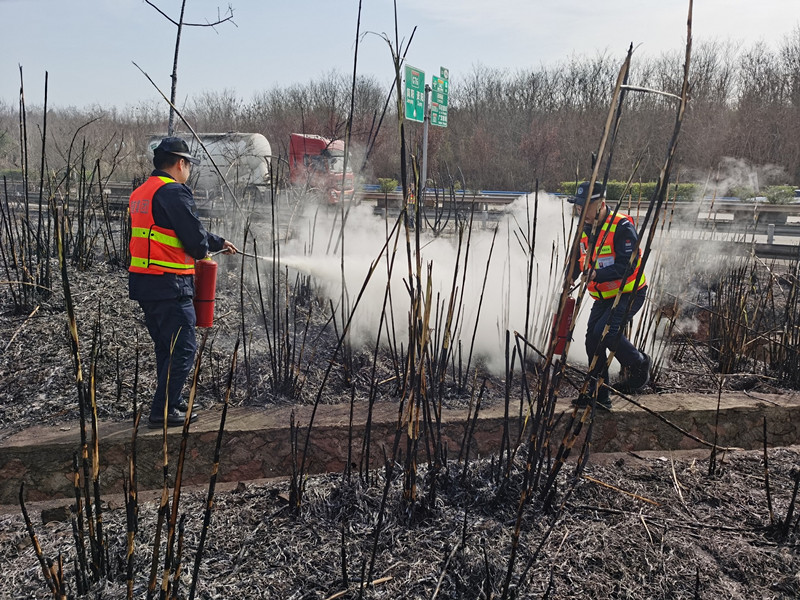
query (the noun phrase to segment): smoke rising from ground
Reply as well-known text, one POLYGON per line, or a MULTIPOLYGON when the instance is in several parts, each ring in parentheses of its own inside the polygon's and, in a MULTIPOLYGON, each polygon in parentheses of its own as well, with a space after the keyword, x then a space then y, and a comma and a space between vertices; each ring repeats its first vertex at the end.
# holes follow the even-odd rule
POLYGON ((691 178, 703 183, 703 191, 706 197, 720 197, 740 194, 745 192, 760 196, 764 189, 772 185, 780 185, 791 184, 792 177, 788 175, 785 167, 773 164, 757 164, 742 158, 732 157, 722 157, 715 171, 708 173, 699 172, 693 169, 687 169, 687 174, 691 178))
MULTIPOLYGON (((437 305, 442 320, 450 298, 456 268, 456 300, 464 299, 454 333, 454 345, 460 341, 465 362, 475 332, 474 351, 495 374, 503 372, 505 331, 518 331, 544 352, 547 346, 547 335, 563 280, 566 249, 575 234, 576 219, 571 214, 571 206, 555 196, 540 192, 537 220, 534 228, 534 196, 529 194, 507 207, 499 221, 484 221, 482 212, 476 212, 467 256, 468 231, 464 235, 460 255, 454 226, 436 238, 426 226, 421 233, 423 292, 426 286, 429 265, 432 279, 431 327, 435 326, 437 305), (530 299, 527 288, 528 261, 523 246, 527 235, 536 243, 530 299), (475 329, 484 277, 486 281, 480 316, 475 329), (491 259, 489 259, 495 227, 497 231, 491 259), (530 318, 526 331, 526 309, 530 318), (466 259, 466 279, 462 279, 466 259)), ((352 306, 373 261, 380 261, 355 314, 351 331, 353 345, 373 346, 380 322, 388 276, 387 253, 380 253, 396 220, 375 214, 372 205, 366 203, 350 209, 343 238, 339 238, 340 209, 304 201, 292 219, 290 232, 281 246, 282 265, 313 276, 319 294, 337 306, 337 320, 341 314, 342 259, 348 303, 352 306)), ((682 303, 679 329, 688 332, 697 327, 690 322, 699 302, 706 304, 708 283, 747 258, 732 256, 729 243, 753 240, 752 234, 720 232, 702 225, 708 215, 698 203, 675 209, 669 204, 658 221, 655 238, 645 271, 649 282, 648 302, 633 322, 632 340, 660 308, 682 303)), ((391 311, 398 341, 407 341, 409 306, 409 274, 405 234, 402 224, 397 247, 391 239, 387 252, 395 251, 391 282, 391 311)), ((591 299, 586 295, 574 327, 574 337, 569 354, 570 362, 587 364, 583 341, 591 299)), ((747 179, 750 167, 741 166, 721 171, 727 184, 747 179)), ((629 210, 639 229, 644 219, 646 205, 629 210)), ((265 230, 255 231, 261 254, 268 254, 265 230)), ((410 233, 413 266, 414 231, 410 233)), ((660 342, 651 338, 649 352, 660 342)), ((382 343, 387 339, 384 325, 382 343)))
MULTIPOLYGON (((446 312, 456 268, 456 300, 464 298, 454 337, 456 348, 460 340, 465 363, 474 335, 474 352, 493 373, 503 374, 505 359, 505 330, 521 333, 543 352, 547 346, 547 336, 563 281, 566 249, 575 234, 576 218, 571 215, 571 206, 556 196, 540 193, 534 238, 534 198, 532 194, 507 207, 499 221, 484 221, 480 212, 475 215, 467 256, 468 234, 465 230, 460 254, 454 227, 436 238, 427 227, 421 233, 423 292, 430 264, 433 301, 431 327, 435 326, 436 305, 441 315, 446 312), (528 261, 523 246, 528 230, 535 248, 530 297, 527 288, 528 261), (486 281, 479 319, 475 327, 485 276, 486 281), (526 308, 529 312, 529 326, 526 334, 526 308), (498 231, 491 250, 495 227, 498 231)), ((373 206, 365 203, 351 208, 344 233, 344 277, 349 305, 353 305, 374 260, 379 262, 357 309, 350 329, 353 346, 373 346, 381 318, 388 275, 387 252, 380 253, 396 221, 374 213, 373 206)), ((693 281, 707 280, 711 273, 730 267, 730 256, 717 246, 720 242, 709 234, 677 227, 670 230, 660 224, 646 270, 649 286, 648 302, 635 319, 631 340, 652 311, 686 296, 693 281)), ((306 202, 292 219, 290 233, 281 245, 282 267, 313 276, 317 293, 337 306, 337 320, 341 314, 342 256, 340 235, 341 209, 306 202)), ((391 311, 398 341, 406 342, 410 306, 408 288, 409 276, 405 234, 402 224, 396 250, 393 237, 387 248, 395 253, 391 282, 391 311)), ((575 364, 588 364, 583 341, 592 299, 586 294, 577 317, 568 359, 575 364)), ((269 256, 266 222, 252 226, 262 256, 269 256)), ((638 226, 644 219, 644 209, 633 215, 638 226)), ((414 231, 410 233, 413 268, 414 231)), ((382 342, 387 338, 384 324, 382 342)))
MULTIPOLYGON (((505 330, 525 332, 525 308, 530 307, 529 339, 540 348, 545 347, 545 337, 563 279, 564 233, 570 234, 572 217, 560 198, 540 192, 535 241, 535 261, 530 299, 527 295, 527 260, 520 242, 526 236, 528 219, 533 231, 534 195, 518 199, 497 222, 483 221, 481 213, 476 213, 467 255, 468 232, 464 233, 461 251, 453 228, 437 238, 425 227, 421 235, 424 291, 430 266, 434 315, 437 302, 441 314, 446 313, 456 271, 457 299, 461 298, 463 281, 463 305, 455 339, 461 341, 465 360, 476 321, 475 352, 494 372, 503 372, 505 330), (486 282, 480 316, 478 310, 485 276, 486 282), (497 234, 492 248, 495 226, 497 234), (466 259, 466 276, 463 280, 466 259)), ((379 327, 388 275, 386 254, 379 254, 395 222, 374 214, 372 206, 364 204, 350 209, 344 234, 345 283, 350 303, 354 302, 373 261, 380 257, 380 261, 360 303, 353 322, 353 341, 357 344, 373 344, 379 327)), ((284 265, 313 275, 321 292, 337 304, 341 298, 341 247, 336 248, 340 219, 335 210, 308 206, 303 223, 295 228, 296 235, 282 249, 284 265)), ((409 276, 405 232, 401 230, 390 284, 395 325, 399 339, 406 339, 409 308, 409 276)), ((393 238, 389 246, 389 254, 394 248, 393 238)), ((412 253, 415 240, 411 231, 412 253)))

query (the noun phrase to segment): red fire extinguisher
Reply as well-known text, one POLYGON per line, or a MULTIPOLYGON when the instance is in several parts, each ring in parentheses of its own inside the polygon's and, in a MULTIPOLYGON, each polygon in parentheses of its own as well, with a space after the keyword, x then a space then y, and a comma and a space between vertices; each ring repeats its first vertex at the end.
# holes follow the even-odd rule
POLYGON ((553 318, 553 323, 551 335, 555 336, 555 345, 554 354, 561 355, 564 353, 569 336, 576 302, 574 298, 570 296, 565 301, 563 310, 560 315, 556 313, 553 318))
POLYGON ((217 270, 218 264, 209 257, 202 259, 195 262, 195 292, 193 301, 196 314, 196 326, 210 328, 213 324, 217 270))

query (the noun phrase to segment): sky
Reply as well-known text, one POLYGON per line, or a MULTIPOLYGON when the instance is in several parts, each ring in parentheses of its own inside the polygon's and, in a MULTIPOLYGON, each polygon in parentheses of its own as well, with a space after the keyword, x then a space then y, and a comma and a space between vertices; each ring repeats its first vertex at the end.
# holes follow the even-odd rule
MULTIPOLYGON (((638 47, 637 52, 655 56, 665 51, 683 51, 689 0, 396 0, 400 39, 407 41, 416 27, 406 62, 426 72, 426 82, 444 66, 449 69, 451 85, 480 65, 513 71, 555 64, 574 55, 624 55, 630 43, 638 47)), ((43 104, 45 71, 48 75, 48 104, 52 107, 131 107, 143 102, 163 102, 155 88, 133 64, 137 63, 168 96, 177 28, 142 0, 0 0, 0 102, 18 103, 21 65, 27 105, 43 104)), ((182 105, 204 91, 232 91, 245 102, 258 93, 274 87, 309 82, 335 70, 350 75, 352 68, 359 0, 230 0, 234 21, 211 28, 185 28, 181 41, 178 75, 178 105, 182 105)), ((800 1, 790 0, 694 0, 694 41, 732 40, 747 45, 761 41, 773 47, 800 25, 800 1)), ((394 42, 393 0, 363 0, 358 72, 388 83, 392 80, 392 61, 385 34, 394 42)), ((230 4, 211 0, 187 0, 185 22, 213 22, 230 4)), ((181 0, 152 0, 162 10, 177 20, 181 0)))

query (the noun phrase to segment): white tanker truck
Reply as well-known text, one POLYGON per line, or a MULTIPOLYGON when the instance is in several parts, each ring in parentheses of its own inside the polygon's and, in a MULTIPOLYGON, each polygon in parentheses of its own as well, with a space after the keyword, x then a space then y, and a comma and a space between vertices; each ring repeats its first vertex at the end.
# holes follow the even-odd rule
MULTIPOLYGON (((214 164, 232 189, 237 198, 253 200, 269 197, 272 153, 270 144, 262 134, 230 132, 226 133, 201 133, 197 135, 209 153, 206 153, 195 138, 183 135, 189 146, 191 154, 199 158, 201 163, 194 167, 187 183, 194 191, 196 198, 204 197, 211 199, 230 195, 214 164)), ((335 205, 342 201, 352 201, 354 197, 354 178, 351 163, 344 172, 344 143, 339 140, 330 140, 317 135, 292 133, 290 137, 289 170, 289 184, 305 197, 312 197, 324 204, 335 205)), ((154 135, 149 138, 148 150, 151 159, 155 149, 165 135, 154 135)))
MULTIPOLYGON (((199 133, 199 137, 209 154, 205 152, 195 138, 183 135, 189 146, 191 154, 199 158, 201 163, 193 168, 188 184, 195 192, 198 197, 205 195, 212 197, 228 195, 225 185, 211 161, 209 155, 238 198, 257 193, 268 194, 270 185, 270 163, 272 156, 270 144, 262 134, 229 132, 227 133, 199 133)), ((154 151, 165 135, 152 135, 147 146, 151 159, 154 151)))

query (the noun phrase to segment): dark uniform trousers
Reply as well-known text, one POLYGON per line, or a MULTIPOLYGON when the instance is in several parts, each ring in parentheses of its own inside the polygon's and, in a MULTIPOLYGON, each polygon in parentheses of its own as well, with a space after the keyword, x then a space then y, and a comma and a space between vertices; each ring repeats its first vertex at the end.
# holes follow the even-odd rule
MULTIPOLYGON (((616 308, 612 310, 616 298, 600 299, 593 302, 589 317, 585 342, 585 348, 590 362, 602 340, 605 326, 609 325, 609 330, 605 337, 603 346, 600 350, 596 366, 593 372, 603 377, 604 382, 608 383, 607 355, 605 350, 610 349, 618 334, 633 318, 636 313, 641 309, 646 297, 647 286, 644 286, 635 292, 630 310, 628 310, 628 295, 624 293, 616 308)), ((615 356, 621 365, 627 367, 639 364, 641 360, 641 355, 637 348, 622 334, 616 347, 615 356)), ((608 389, 604 387, 598 393, 599 399, 608 398, 608 389)))
POLYGON ((145 315, 146 326, 154 343, 157 372, 157 386, 151 407, 150 418, 159 419, 163 418, 165 399, 170 409, 177 408, 181 401, 181 394, 184 383, 192 368, 196 349, 195 325, 196 317, 191 296, 173 299, 154 301, 138 301, 145 315))

